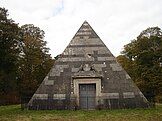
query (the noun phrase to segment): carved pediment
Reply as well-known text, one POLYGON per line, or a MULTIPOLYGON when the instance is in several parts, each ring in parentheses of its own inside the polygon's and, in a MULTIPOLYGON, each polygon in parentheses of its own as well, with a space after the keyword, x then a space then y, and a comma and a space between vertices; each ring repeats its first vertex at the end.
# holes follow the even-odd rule
POLYGON ((78 72, 74 73, 74 76, 72 77, 102 77, 102 74, 101 74, 97 71, 93 65, 87 64, 83 64, 85 65, 81 65, 78 72))

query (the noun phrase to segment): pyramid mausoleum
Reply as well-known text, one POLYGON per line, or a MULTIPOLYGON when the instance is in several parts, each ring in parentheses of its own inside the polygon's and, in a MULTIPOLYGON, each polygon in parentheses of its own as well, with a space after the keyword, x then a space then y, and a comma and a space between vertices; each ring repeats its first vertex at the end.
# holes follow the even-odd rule
POLYGON ((144 108, 149 107, 149 103, 137 86, 136 86, 127 73, 118 63, 115 58, 110 51, 89 24, 85 21, 74 36, 69 44, 64 51, 58 58, 55 62, 52 68, 28 103, 28 108, 37 110, 42 109, 107 109, 140 108, 144 108))

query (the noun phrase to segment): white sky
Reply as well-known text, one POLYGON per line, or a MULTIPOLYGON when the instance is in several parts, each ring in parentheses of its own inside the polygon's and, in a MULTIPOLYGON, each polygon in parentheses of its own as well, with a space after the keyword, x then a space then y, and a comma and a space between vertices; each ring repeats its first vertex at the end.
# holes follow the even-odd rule
POLYGON ((39 27, 45 31, 45 41, 47 41, 47 46, 51 49, 50 52, 53 57, 57 55, 62 53, 73 37, 83 22, 87 20, 92 27, 99 36, 115 56, 119 55, 122 50, 124 45, 129 43, 131 40, 135 39, 140 33, 142 31, 149 27, 157 26, 162 28, 162 0, 0 0, 0 7, 5 7, 9 12, 9 17, 13 19, 17 23, 20 25, 27 24, 33 24, 39 27))

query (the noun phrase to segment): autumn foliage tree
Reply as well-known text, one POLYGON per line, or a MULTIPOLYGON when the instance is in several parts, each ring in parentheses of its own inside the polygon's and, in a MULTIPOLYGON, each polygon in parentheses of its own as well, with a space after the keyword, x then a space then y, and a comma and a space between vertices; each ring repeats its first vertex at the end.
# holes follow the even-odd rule
POLYGON ((42 40, 44 39, 44 31, 39 28, 40 27, 35 27, 35 26, 31 24, 28 24, 21 26, 21 30, 23 37, 23 44, 20 61, 19 76, 20 74, 21 93, 24 98, 24 96, 30 99, 32 95, 36 90, 52 66, 53 65, 53 61, 49 53, 49 48, 46 47, 46 41, 42 40))
POLYGON ((49 71, 52 66, 54 61, 49 53, 49 49, 46 45, 46 41, 44 41, 44 31, 39 28, 31 24, 27 24, 20 27, 11 19, 8 19, 8 13, 6 9, 4 8, 0 8, 0 105, 20 103, 20 97, 26 97, 30 98, 35 91, 43 80, 46 75, 49 71))
POLYGON ((141 34, 134 40, 130 43, 124 46, 124 50, 121 55, 117 57, 118 61, 130 75, 138 86, 142 91, 148 99, 148 100, 153 101, 162 102, 162 55, 162 31, 160 28, 156 27, 151 27, 153 28, 149 28, 141 32, 141 34))
POLYGON ((4 8, 0 8, 0 104, 6 101, 6 100, 10 100, 6 103, 12 102, 10 101, 16 102, 18 95, 18 90, 17 92, 18 87, 17 84, 17 80, 18 72, 17 74, 18 66, 18 60, 21 48, 21 42, 20 29, 16 23, 11 19, 8 19, 8 13, 6 9, 4 8))

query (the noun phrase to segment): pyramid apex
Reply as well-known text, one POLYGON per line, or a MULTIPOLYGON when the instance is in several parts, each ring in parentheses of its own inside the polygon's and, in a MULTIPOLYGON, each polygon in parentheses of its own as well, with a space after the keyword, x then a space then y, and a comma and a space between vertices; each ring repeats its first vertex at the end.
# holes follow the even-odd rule
POLYGON ((77 37, 81 37, 81 38, 85 37, 92 38, 99 38, 99 37, 90 25, 86 20, 85 20, 77 32, 73 38, 77 37))
POLYGON ((82 23, 85 24, 89 24, 86 20, 82 23))

